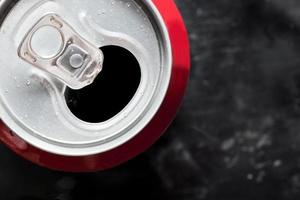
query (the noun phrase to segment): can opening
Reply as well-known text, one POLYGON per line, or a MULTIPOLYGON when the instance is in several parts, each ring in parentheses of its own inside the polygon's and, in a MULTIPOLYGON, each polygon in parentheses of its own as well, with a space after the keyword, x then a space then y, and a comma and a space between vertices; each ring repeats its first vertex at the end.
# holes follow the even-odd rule
POLYGON ((94 83, 80 90, 73 90, 67 87, 65 94, 66 102, 69 108, 74 115, 85 122, 94 123, 98 123, 106 121, 113 117, 123 110, 131 100, 135 94, 139 86, 141 79, 141 71, 139 63, 133 54, 124 48, 116 46, 106 46, 101 48, 103 52, 104 56, 103 70, 102 71, 95 80, 94 83))

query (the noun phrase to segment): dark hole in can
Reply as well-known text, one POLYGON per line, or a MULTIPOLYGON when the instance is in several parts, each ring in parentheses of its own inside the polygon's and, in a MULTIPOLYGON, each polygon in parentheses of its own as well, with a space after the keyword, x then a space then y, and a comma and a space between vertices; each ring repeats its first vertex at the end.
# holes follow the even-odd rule
POLYGON ((141 70, 138 61, 132 53, 122 47, 114 46, 106 46, 101 48, 104 55, 104 62, 102 71, 95 80, 94 83, 80 90, 74 90, 67 88, 65 96, 68 107, 75 116, 84 121, 92 123, 98 123, 106 121, 112 118, 125 108, 134 96, 139 86, 141 79, 141 70))

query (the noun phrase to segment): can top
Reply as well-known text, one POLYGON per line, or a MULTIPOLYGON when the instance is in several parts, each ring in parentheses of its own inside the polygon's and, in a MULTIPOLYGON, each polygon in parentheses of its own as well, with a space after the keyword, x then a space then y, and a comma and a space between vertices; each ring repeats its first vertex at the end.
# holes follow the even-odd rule
MULTIPOLYGON (((60 155, 75 156, 91 155, 107 151, 125 143, 140 132, 153 117, 159 108, 166 94, 171 75, 172 53, 168 33, 162 18, 151 1, 117 0, 88 0, 84 1, 78 0, 29 0, 24 2, 20 1, 13 7, 1 25, 0 34, 0 42, 5 49, 1 52, 0 61, 0 117, 16 134, 29 143, 45 151, 60 155), (138 62, 141 73, 141 79, 136 93, 124 109, 108 120, 97 123, 91 123, 78 118, 70 110, 66 101, 66 92, 68 88, 79 89, 92 83, 103 68, 111 66, 102 66, 105 56, 100 49, 106 46, 119 46, 131 52, 138 62), (54 19, 58 26, 48 24, 48 20, 54 19)), ((113 55, 117 60, 119 55, 113 55)))

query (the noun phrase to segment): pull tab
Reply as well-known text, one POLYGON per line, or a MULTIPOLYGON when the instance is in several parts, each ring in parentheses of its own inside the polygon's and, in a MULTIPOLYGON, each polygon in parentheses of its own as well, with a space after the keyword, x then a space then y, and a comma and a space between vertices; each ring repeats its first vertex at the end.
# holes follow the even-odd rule
POLYGON ((103 63, 103 54, 101 50, 89 43, 75 32, 74 29, 57 15, 53 14, 50 14, 45 16, 38 22, 31 29, 27 34, 20 45, 18 53, 19 57, 36 67, 45 71, 57 78, 73 89, 80 89, 92 83, 99 73, 101 72, 103 63))

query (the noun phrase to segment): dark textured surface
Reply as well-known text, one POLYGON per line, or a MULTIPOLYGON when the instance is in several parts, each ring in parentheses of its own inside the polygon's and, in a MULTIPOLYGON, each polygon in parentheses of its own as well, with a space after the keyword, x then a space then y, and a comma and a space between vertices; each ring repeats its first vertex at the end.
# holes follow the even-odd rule
POLYGON ((192 70, 190 86, 182 109, 172 126, 156 145, 139 157, 113 170, 91 174, 70 174, 48 171, 19 158, 4 147, 0 146, 0 199, 9 200, 39 200, 126 199, 170 199, 179 200, 183 199, 226 200, 294 200, 300 198, 300 49, 300 1, 294 0, 178 0, 178 4, 185 18, 190 34, 192 49, 192 70))

